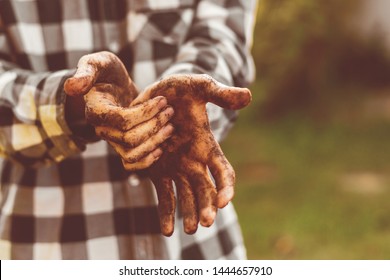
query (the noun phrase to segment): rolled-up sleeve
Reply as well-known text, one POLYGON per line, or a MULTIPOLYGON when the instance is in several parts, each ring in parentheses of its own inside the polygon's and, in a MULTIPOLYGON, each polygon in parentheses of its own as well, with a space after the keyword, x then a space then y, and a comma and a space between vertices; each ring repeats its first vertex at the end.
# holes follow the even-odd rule
POLYGON ((0 60, 0 151, 1 155, 26 166, 35 166, 54 162, 58 162, 83 150, 84 146, 78 141, 74 137, 65 120, 65 94, 63 90, 63 85, 66 78, 70 77, 74 71, 67 70, 43 73, 36 73, 18 68, 18 67, 4 60, 0 60))

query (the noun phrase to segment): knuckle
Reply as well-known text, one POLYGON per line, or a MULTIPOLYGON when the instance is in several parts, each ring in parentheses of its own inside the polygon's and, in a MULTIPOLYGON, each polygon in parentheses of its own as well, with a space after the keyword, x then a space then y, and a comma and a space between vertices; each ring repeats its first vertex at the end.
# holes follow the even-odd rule
POLYGON ((79 60, 80 63, 85 63, 89 61, 92 57, 91 58, 91 54, 86 54, 88 55, 83 55, 79 60))
POLYGON ((138 163, 137 162, 139 159, 139 157, 135 155, 132 154, 128 155, 130 154, 125 154, 124 157, 125 161, 132 164, 138 163))
POLYGON ((125 170, 130 171, 134 171, 139 170, 144 168, 142 164, 138 163, 130 163, 126 161, 122 158, 122 163, 125 170))
POLYGON ((141 142, 137 136, 133 134, 129 135, 126 132, 121 139, 121 140, 128 148, 133 149, 138 146, 139 143, 141 142))
POLYGON ((149 133, 149 137, 150 136, 157 134, 160 129, 160 126, 158 121, 154 127, 153 127, 149 133))
POLYGON ((128 171, 134 171, 144 169, 150 167, 153 163, 155 161, 146 159, 140 162, 135 162, 131 163, 127 162, 124 162, 124 168, 128 171))
POLYGON ((101 138, 104 139, 108 139, 110 135, 107 131, 105 131, 102 129, 95 128, 95 134, 101 138))
MULTIPOLYGON (((138 163, 139 164, 143 164, 139 161, 144 158, 147 152, 145 151, 136 151, 132 150, 126 153, 125 153, 124 157, 126 161, 126 162, 134 164, 138 163)), ((147 158, 144 159, 147 160, 147 158)))
POLYGON ((141 169, 143 169, 138 166, 133 164, 124 164, 124 166, 125 170, 130 171, 135 171, 141 169))
POLYGON ((152 127, 151 128, 150 132, 151 134, 155 134, 159 131, 162 126, 163 121, 162 121, 161 117, 157 118, 156 118, 152 127))

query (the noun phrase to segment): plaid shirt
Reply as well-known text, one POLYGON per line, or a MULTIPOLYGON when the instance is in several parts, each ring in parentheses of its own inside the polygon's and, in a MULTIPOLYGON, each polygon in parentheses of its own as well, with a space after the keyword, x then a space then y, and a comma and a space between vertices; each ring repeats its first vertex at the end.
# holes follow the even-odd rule
MULTIPOLYGON (((227 85, 246 86, 253 79, 254 69, 249 50, 250 48, 256 0, 9 0, 0 0, 0 156, 0 191, 0 259, 236 259, 246 258, 242 237, 232 204, 219 211, 214 225, 208 229, 200 227, 195 235, 187 235, 183 232, 182 221, 178 213, 173 237, 165 238, 160 233, 154 189, 149 179, 125 172, 119 158, 104 141, 89 143, 71 131, 63 116, 66 97, 63 91, 63 82, 70 76, 82 55, 103 50, 107 50, 117 54, 125 64, 130 75, 140 89, 167 75, 175 73, 207 73, 227 85)), ((218 140, 222 139, 231 126, 236 114, 209 103, 207 107, 213 132, 218 140)))

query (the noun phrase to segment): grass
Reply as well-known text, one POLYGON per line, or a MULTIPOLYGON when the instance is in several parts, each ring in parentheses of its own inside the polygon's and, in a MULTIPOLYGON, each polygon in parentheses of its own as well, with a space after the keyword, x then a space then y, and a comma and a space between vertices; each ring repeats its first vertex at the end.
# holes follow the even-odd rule
POLYGON ((241 224, 248 252, 249 259, 390 259, 390 176, 388 176, 390 169, 390 124, 385 120, 343 120, 336 117, 326 121, 315 121, 303 116, 291 116, 270 122, 259 117, 262 89, 261 85, 255 84, 252 89, 254 100, 250 106, 240 112, 240 117, 228 137, 222 144, 223 149, 237 172, 236 194, 234 202, 241 224))

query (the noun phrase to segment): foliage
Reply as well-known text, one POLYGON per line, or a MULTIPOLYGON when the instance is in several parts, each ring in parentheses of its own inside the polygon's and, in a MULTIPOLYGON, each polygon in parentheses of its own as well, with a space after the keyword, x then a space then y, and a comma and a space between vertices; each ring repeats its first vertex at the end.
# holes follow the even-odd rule
POLYGON ((242 110, 235 126, 223 144, 223 150, 235 169, 237 177, 236 194, 233 202, 236 207, 250 259, 390 259, 390 205, 390 165, 388 159, 390 148, 387 140, 390 136, 389 123, 389 97, 372 95, 388 91, 390 61, 379 34, 373 34, 368 38, 362 37, 352 24, 361 9, 359 2, 368 0, 330 0, 326 1, 300 0, 259 0, 259 9, 253 51, 257 68, 257 79, 251 88, 254 100, 249 107, 242 110), (314 114, 331 116, 319 121, 314 114), (273 119, 272 123, 258 112, 273 119))
POLYGON ((351 23, 355 20, 361 6, 361 0, 333 0, 323 1, 301 0, 262 0, 259 5, 258 18, 255 31, 255 42, 253 50, 259 80, 264 83, 266 95, 260 111, 270 118, 292 111, 308 112, 313 111, 324 113, 326 100, 341 97, 335 96, 334 89, 354 86, 359 88, 384 86, 388 84, 390 79, 386 76, 390 69, 390 60, 385 50, 380 37, 375 34, 369 38, 364 38, 354 29, 351 23))
MULTIPOLYGON (((240 112, 240 116, 235 126, 223 144, 223 150, 235 169, 237 178, 236 193, 233 203, 236 208, 250 259, 390 259, 390 241, 388 237, 390 232, 390 175, 390 165, 388 159, 390 148, 386 139, 390 138, 389 122, 381 120, 371 121, 360 121, 356 124, 337 120, 318 123, 307 118, 290 116, 277 119, 271 123, 263 119, 254 121, 253 116, 257 108, 252 105, 240 112)), ((257 92, 263 92, 256 82, 252 89, 257 92)))

